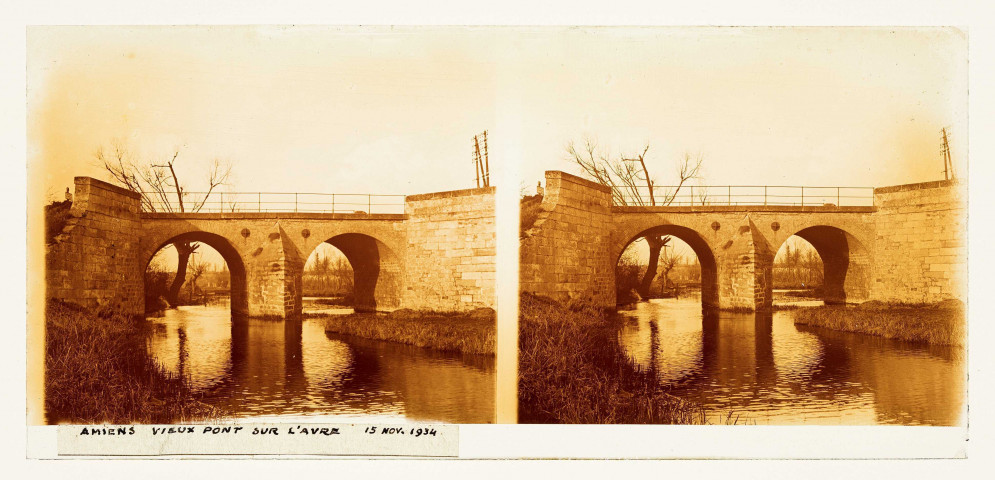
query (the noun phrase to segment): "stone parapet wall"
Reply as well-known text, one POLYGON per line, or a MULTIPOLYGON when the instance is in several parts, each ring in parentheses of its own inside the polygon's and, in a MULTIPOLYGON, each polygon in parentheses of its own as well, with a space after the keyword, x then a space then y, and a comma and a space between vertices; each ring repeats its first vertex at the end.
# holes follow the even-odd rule
POLYGON ((614 279, 614 260, 610 252, 611 218, 611 195, 608 187, 560 171, 547 171, 544 195, 537 220, 522 236, 520 247, 520 290, 552 298, 562 302, 581 301, 604 307, 613 307, 615 302, 614 279))
POLYGON ((966 186, 955 181, 938 181, 874 189, 874 200, 878 210, 874 215, 876 226, 874 277, 871 287, 871 297, 876 300, 896 302, 935 302, 950 299, 967 300, 967 215, 966 186))
POLYGON ((76 177, 74 194, 70 217, 64 229, 46 249, 46 297, 61 300, 96 309, 111 308, 120 313, 136 315, 144 313, 143 294, 143 273, 139 264, 140 202, 138 194, 89 177, 76 177))
POLYGON ((407 246, 405 254, 405 278, 402 307, 420 310, 464 311, 482 307, 496 308, 496 254, 495 187, 483 188, 409 196, 405 200, 407 235, 407 246))

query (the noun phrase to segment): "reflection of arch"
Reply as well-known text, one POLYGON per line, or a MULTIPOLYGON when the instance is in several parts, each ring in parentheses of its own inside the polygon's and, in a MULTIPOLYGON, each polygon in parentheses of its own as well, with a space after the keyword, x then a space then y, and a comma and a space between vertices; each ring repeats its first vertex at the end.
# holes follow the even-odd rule
POLYGON ((718 306, 718 278, 716 261, 711 249, 708 244, 697 231, 686 227, 670 224, 649 228, 637 234, 624 243, 621 248, 615 253, 613 266, 617 264, 625 249, 636 240, 647 236, 662 235, 667 235, 675 237, 687 243, 697 256, 701 269, 701 289, 702 305, 707 306, 718 306))
POLYGON ((356 233, 347 233, 334 236, 325 241, 340 250, 352 266, 354 278, 355 311, 372 311, 397 308, 400 304, 400 263, 395 253, 381 241, 368 235, 356 233))
POLYGON ((822 225, 818 225, 801 229, 793 234, 810 243, 822 259, 824 271, 824 299, 826 304, 836 304, 865 301, 869 297, 870 256, 863 244, 851 234, 837 227, 822 225))
POLYGON ((180 242, 197 242, 206 244, 216 250, 225 261, 230 273, 230 287, 231 311, 234 316, 246 316, 248 311, 246 270, 240 254, 230 242, 222 236, 202 231, 195 231, 177 235, 163 242, 152 250, 144 260, 145 269, 147 269, 150 262, 157 252, 168 245, 180 242))

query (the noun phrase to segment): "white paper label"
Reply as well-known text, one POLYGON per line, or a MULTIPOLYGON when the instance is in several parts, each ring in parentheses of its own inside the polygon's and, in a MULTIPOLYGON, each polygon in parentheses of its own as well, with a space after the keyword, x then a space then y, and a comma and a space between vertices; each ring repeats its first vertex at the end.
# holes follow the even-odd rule
POLYGON ((322 424, 298 424, 177 425, 59 425, 58 430, 58 455, 63 456, 98 456, 221 455, 312 455, 457 457, 459 425, 322 424))

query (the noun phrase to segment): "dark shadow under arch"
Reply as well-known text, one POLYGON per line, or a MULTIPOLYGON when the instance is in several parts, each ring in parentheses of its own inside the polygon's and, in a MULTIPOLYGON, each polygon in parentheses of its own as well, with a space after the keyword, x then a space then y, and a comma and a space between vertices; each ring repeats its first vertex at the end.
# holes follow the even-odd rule
POLYGON ((617 264, 626 248, 639 238, 656 235, 667 235, 675 237, 685 242, 691 247, 698 259, 701 269, 701 288, 702 306, 707 307, 718 307, 718 275, 715 257, 707 243, 695 230, 677 225, 667 224, 653 227, 636 234, 625 243, 614 259, 613 266, 617 264))
POLYGON ((167 240, 156 247, 144 262, 145 271, 156 253, 165 247, 178 242, 197 242, 205 244, 216 250, 222 257, 226 263, 230 274, 230 299, 232 315, 236 317, 244 317, 248 315, 248 296, 246 270, 243 260, 238 252, 227 239, 219 235, 201 231, 194 231, 175 236, 167 240))
POLYGON ((838 227, 819 225, 805 228, 793 234, 811 244, 822 259, 824 272, 823 277, 824 300, 826 304, 841 304, 866 300, 869 295, 869 287, 867 281, 869 277, 869 259, 866 249, 855 237, 838 227))
POLYGON ((355 311, 373 311, 397 308, 400 304, 400 264, 394 252, 382 242, 368 235, 356 233, 345 233, 330 238, 325 241, 341 251, 353 269, 354 305, 355 311))

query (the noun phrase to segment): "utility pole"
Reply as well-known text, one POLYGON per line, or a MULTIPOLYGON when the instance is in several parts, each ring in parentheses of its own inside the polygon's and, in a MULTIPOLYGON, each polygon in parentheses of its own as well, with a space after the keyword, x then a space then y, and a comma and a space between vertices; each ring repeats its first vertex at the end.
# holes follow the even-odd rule
POLYGON ((942 136, 942 153, 944 161, 944 171, 945 179, 948 180, 955 178, 952 163, 946 128, 941 128, 942 136))
POLYGON ((477 187, 489 187, 489 164, 487 140, 487 132, 486 130, 481 134, 475 135, 473 139, 473 163, 475 164, 476 180, 477 187), (483 145, 483 149, 481 149, 481 142, 483 145))

